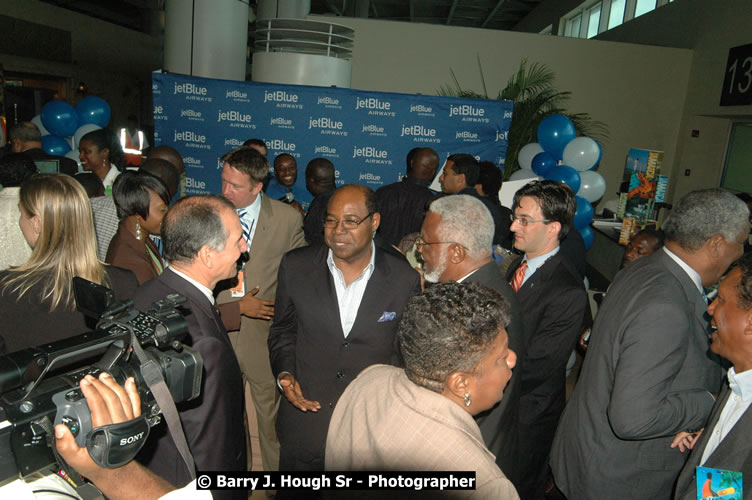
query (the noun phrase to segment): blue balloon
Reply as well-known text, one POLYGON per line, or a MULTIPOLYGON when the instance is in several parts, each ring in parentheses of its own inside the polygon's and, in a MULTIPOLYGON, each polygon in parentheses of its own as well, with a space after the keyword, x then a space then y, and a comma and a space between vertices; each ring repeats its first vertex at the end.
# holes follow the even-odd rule
POLYGON ((579 190, 581 183, 581 179, 578 172, 574 169, 565 165, 560 165, 550 170, 545 179, 566 183, 575 193, 579 190))
POLYGON ((589 250, 593 244, 594 238, 594 234, 592 229, 589 225, 582 228, 578 230, 584 241, 586 249, 589 250))
POLYGON ((578 230, 589 225, 593 218, 594 214, 592 204, 584 198, 576 195, 576 212, 574 218, 574 225, 578 230))
POLYGON ((570 119, 563 115, 557 114, 547 116, 542 120, 537 129, 537 138, 544 151, 552 154, 556 161, 561 160, 564 149, 569 142, 576 137, 576 133, 574 125, 570 119))
POLYGON ((76 112, 72 106, 63 100, 53 100, 44 105, 41 112, 41 119, 44 126, 52 135, 56 135, 60 137, 68 137, 73 135, 78 127, 78 118, 76 112))
POLYGON ((48 154, 52 155, 63 156, 71 150, 71 147, 69 143, 66 139, 53 135, 47 135, 42 137, 42 149, 48 154))
POLYGON ((99 97, 93 96, 87 96, 80 100, 76 106, 76 112, 78 116, 78 122, 79 126, 87 124, 94 124, 100 127, 104 127, 109 123, 111 115, 111 111, 109 106, 105 100, 99 97))
POLYGON ((534 156, 531 162, 532 170, 538 175, 544 177, 552 168, 556 167, 556 161, 553 156, 549 153, 544 151, 539 153, 534 156))

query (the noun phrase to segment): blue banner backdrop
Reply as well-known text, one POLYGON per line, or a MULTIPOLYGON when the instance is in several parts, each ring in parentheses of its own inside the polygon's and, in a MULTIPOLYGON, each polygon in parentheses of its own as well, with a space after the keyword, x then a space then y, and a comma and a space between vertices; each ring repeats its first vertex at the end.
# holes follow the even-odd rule
POLYGON ((338 184, 357 183, 378 187, 398 181, 404 173, 406 154, 414 147, 432 147, 443 161, 450 154, 464 152, 495 163, 503 168, 513 107, 512 101, 484 100, 351 90, 347 89, 218 80, 153 72, 155 144, 172 146, 183 156, 187 174, 187 194, 219 193, 221 189, 219 157, 251 138, 262 138, 268 146, 270 164, 275 156, 284 152, 294 156, 298 164, 298 183, 304 184, 305 165, 313 158, 326 157, 336 166, 338 184))

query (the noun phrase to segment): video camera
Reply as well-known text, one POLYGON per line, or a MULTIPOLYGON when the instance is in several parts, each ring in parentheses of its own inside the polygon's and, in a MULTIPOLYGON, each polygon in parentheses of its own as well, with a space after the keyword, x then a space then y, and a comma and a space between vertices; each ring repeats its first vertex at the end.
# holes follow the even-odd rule
POLYGON ((154 380, 162 377, 175 403, 191 400, 200 394, 203 361, 199 353, 180 342, 187 334, 187 321, 176 308, 186 300, 176 293, 153 303, 146 313, 134 309, 131 301, 114 302, 111 289, 74 277, 74 289, 78 311, 97 319, 96 330, 56 342, 23 350, 0 357, 0 484, 20 476, 25 477, 58 463, 55 448, 54 425, 62 423, 69 427, 79 446, 86 446, 93 460, 102 467, 117 467, 133 459, 145 441, 150 429, 161 421, 161 409, 155 398, 154 380), (91 415, 78 383, 87 373, 97 376, 103 371, 108 373, 121 385, 129 377, 134 376, 141 400, 141 417, 129 422, 92 429, 91 415), (74 365, 80 368, 62 373, 74 365), (97 362, 90 364, 93 358, 101 355, 97 362))

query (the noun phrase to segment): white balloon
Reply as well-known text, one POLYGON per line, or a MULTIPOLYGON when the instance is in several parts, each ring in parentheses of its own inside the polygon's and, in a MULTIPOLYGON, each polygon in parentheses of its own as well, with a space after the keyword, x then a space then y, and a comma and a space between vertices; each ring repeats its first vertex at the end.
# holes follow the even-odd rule
POLYGON ((97 125, 89 123, 90 124, 85 124, 79 127, 74 134, 73 138, 75 143, 73 149, 77 150, 79 146, 80 139, 86 134, 95 130, 103 128, 97 125))
POLYGON ((31 121, 40 131, 42 136, 50 135, 50 132, 46 129, 42 123, 41 119, 41 115, 38 114, 31 119, 31 121))
POLYGON ((81 168, 79 153, 77 149, 70 151, 64 155, 65 157, 70 159, 76 161, 76 162, 78 166, 78 171, 81 172, 83 171, 82 166, 81 168))
POLYGON ((520 169, 511 174, 509 180, 511 181, 538 178, 537 174, 533 170, 529 169, 520 169))
POLYGON ((543 152, 543 148, 537 143, 529 143, 521 148, 518 154, 518 162, 522 169, 531 169, 531 162, 535 155, 539 153, 543 152))
POLYGON ((600 157, 600 147, 596 141, 588 137, 577 137, 565 145, 562 156, 563 163, 579 171, 584 171, 588 170, 594 166, 600 157))
POLYGON ((581 180, 581 185, 576 195, 581 197, 592 203, 593 203, 602 198, 606 190, 606 183, 604 178, 597 172, 589 170, 579 172, 581 180))

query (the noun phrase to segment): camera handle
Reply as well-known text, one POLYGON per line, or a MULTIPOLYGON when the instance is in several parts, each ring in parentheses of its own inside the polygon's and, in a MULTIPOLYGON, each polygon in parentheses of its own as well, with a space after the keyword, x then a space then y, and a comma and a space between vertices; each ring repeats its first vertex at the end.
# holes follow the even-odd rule
POLYGON ((127 328, 131 331, 133 349, 141 364, 141 373, 152 393, 163 415, 176 447, 188 469, 191 479, 195 479, 195 464, 186 440, 174 401, 164 380, 161 370, 154 361, 147 357, 133 331, 132 327, 123 323, 117 323, 127 328))

